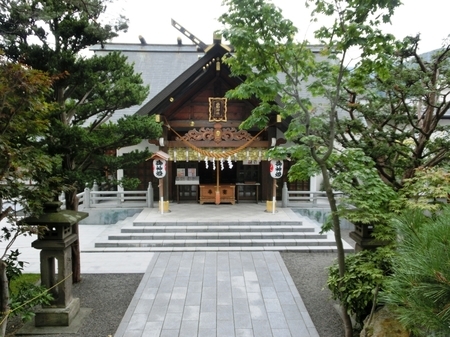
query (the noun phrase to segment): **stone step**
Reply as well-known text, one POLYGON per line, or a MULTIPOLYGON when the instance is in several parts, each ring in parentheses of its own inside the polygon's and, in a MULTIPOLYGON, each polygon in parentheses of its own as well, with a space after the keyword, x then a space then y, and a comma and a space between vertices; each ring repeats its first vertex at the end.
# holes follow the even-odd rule
MULTIPOLYGON (((243 246, 221 247, 214 246, 194 247, 106 247, 86 249, 81 250, 84 253, 116 253, 125 252, 129 253, 150 252, 222 252, 245 251, 275 251, 286 252, 309 253, 335 253, 337 250, 335 244, 331 244, 328 246, 256 246, 243 246)), ((354 252, 354 248, 349 247, 344 248, 345 252, 351 253, 354 252)))
POLYGON ((229 239, 227 240, 236 239, 323 239, 327 238, 327 235, 315 233, 295 232, 173 232, 175 233, 167 232, 160 233, 142 233, 122 234, 111 235, 107 237, 110 240, 141 240, 139 241, 148 240, 172 240, 177 239, 181 240, 200 239, 229 239))
POLYGON ((120 233, 141 233, 178 232, 180 233, 185 232, 263 232, 261 231, 270 232, 313 232, 317 230, 317 227, 297 225, 243 225, 199 225, 175 225, 167 226, 163 225, 145 226, 123 226, 120 233))
POLYGON ((181 220, 171 221, 167 221, 155 220, 154 222, 150 221, 134 221, 133 226, 139 227, 143 227, 150 226, 148 227, 157 226, 243 226, 241 225, 250 226, 301 226, 303 225, 302 221, 202 221, 188 222, 181 220))
POLYGON ((155 240, 145 240, 141 241, 133 240, 110 240, 102 242, 96 242, 95 245, 96 248, 118 247, 122 248, 133 247, 205 247, 222 247, 245 246, 249 247, 258 246, 334 246, 335 244, 334 240, 327 238, 323 239, 189 239, 185 240, 181 239, 155 240))
MULTIPOLYGON (((278 218, 281 220, 268 221, 266 216, 249 221, 248 217, 230 217, 230 221, 217 220, 214 210, 208 218, 203 212, 199 213, 198 221, 190 216, 184 219, 182 215, 176 217, 150 216, 139 216, 131 221, 125 221, 118 226, 107 231, 104 236, 93 245, 82 250, 85 253, 128 252, 182 252, 209 251, 213 252, 238 251, 267 251, 300 252, 310 253, 314 252, 329 253, 336 252, 336 246, 333 235, 327 234, 319 234, 320 226, 308 219, 291 217, 278 218)), ((344 245, 346 251, 351 252, 354 250, 344 245)), ((222 219, 226 219, 228 215, 223 213, 222 219)), ((191 212, 190 207, 187 211, 191 212)))

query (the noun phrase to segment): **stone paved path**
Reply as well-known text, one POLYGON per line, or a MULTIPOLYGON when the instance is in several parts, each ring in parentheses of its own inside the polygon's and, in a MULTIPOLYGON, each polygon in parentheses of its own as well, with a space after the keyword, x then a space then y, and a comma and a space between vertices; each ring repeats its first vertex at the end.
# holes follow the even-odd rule
POLYGON ((178 252, 174 253, 156 253, 151 261, 139 287, 114 337, 189 336, 221 336, 225 337, 240 336, 270 337, 275 336, 315 337, 319 336, 298 292, 278 252, 178 252))

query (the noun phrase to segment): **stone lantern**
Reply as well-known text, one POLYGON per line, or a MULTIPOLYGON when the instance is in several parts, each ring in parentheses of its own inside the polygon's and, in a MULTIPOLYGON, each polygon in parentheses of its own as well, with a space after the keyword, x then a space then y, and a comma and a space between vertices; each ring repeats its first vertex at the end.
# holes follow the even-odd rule
POLYGON ((69 326, 74 318, 78 313, 80 308, 80 299, 72 297, 72 255, 71 244, 77 240, 78 236, 73 230, 73 226, 80 221, 88 216, 88 213, 60 209, 61 202, 51 202, 44 205, 44 213, 38 217, 28 217, 21 220, 20 223, 46 227, 44 234, 32 243, 32 246, 37 249, 41 249, 40 258, 41 284, 48 289, 51 288, 50 292, 54 298, 50 304, 44 306, 36 311, 35 322, 35 327, 54 326, 69 326))

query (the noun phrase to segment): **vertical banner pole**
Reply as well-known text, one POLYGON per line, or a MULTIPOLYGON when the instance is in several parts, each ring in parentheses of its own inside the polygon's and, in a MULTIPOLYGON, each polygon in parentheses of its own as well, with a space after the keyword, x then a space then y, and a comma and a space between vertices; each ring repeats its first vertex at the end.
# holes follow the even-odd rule
POLYGON ((276 197, 276 180, 274 177, 273 182, 273 194, 272 207, 272 211, 273 215, 275 213, 276 197))

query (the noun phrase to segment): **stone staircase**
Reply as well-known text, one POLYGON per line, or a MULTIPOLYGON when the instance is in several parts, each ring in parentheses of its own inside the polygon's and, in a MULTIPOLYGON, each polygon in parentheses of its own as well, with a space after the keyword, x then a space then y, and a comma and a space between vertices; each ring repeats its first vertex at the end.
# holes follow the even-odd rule
MULTIPOLYGON (((229 221, 217 222, 195 221, 183 222, 183 220, 158 222, 154 221, 141 221, 137 220, 122 221, 123 225, 118 233, 109 234, 105 240, 95 242, 95 248, 89 252, 156 252, 179 251, 269 251, 310 252, 336 252, 336 247, 333 234, 319 234, 320 228, 312 222, 304 225, 303 221, 229 221)), ((352 251, 351 247, 346 247, 346 251, 352 251)))

